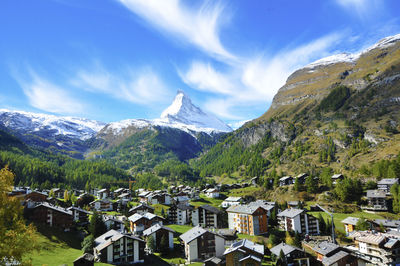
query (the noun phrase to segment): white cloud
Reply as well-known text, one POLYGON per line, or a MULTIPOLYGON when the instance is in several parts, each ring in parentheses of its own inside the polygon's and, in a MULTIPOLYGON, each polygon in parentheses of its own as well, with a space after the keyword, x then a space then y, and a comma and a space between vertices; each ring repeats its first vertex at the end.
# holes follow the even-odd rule
POLYGON ((338 5, 345 9, 349 12, 353 14, 357 14, 361 19, 364 19, 370 16, 375 16, 379 10, 380 11, 383 7, 384 1, 380 0, 335 0, 338 5))
POLYGON ((206 1, 197 9, 190 8, 182 4, 181 0, 117 0, 131 11, 155 26, 155 27, 167 32, 195 45, 211 55, 228 59, 233 59, 233 56, 222 46, 218 33, 221 20, 220 16, 224 9, 219 2, 214 2, 206 1))
POLYGON ((189 70, 185 73, 179 73, 180 77, 189 85, 198 89, 198 90, 215 93, 226 94, 231 94, 235 87, 227 77, 223 74, 216 71, 209 63, 207 64, 200 62, 196 61, 191 64, 189 70))
POLYGON ((34 107, 48 112, 59 113, 78 114, 84 112, 84 105, 77 99, 71 96, 68 91, 42 78, 32 71, 30 71, 30 81, 27 82, 20 79, 17 79, 20 85, 23 89, 24 93, 28 99, 30 104, 34 107))
POLYGON ((145 67, 140 70, 135 70, 128 68, 118 71, 118 74, 112 73, 99 64, 97 64, 93 68, 78 71, 75 78, 71 82, 74 86, 79 87, 91 92, 107 94, 117 99, 127 101, 138 104, 149 104, 162 102, 170 96, 167 88, 159 77, 149 68, 145 67))
POLYGON ((240 58, 241 63, 230 64, 225 72, 218 71, 209 63, 193 62, 187 71, 179 71, 182 80, 189 86, 196 90, 209 92, 215 94, 218 98, 209 100, 203 105, 207 110, 221 117, 229 119, 243 119, 248 118, 242 108, 254 104, 266 104, 272 101, 273 97, 277 92, 285 83, 289 75, 296 69, 324 56, 329 55, 329 51, 333 45, 343 38, 345 34, 335 33, 320 38, 309 43, 295 47, 283 49, 272 57, 264 55, 260 55, 253 58, 240 58), (221 95, 225 99, 219 99, 221 95))
POLYGON ((249 119, 245 120, 243 120, 234 122, 232 123, 228 123, 229 126, 233 129, 234 129, 234 130, 239 128, 247 122, 252 121, 249 119))

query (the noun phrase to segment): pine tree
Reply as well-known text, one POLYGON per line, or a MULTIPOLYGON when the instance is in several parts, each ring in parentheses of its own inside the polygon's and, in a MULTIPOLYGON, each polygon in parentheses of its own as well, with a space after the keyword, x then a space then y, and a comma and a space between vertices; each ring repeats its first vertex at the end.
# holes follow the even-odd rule
POLYGON ((294 240, 294 246, 301 248, 302 246, 301 242, 301 238, 300 234, 296 231, 295 233, 294 240))
POLYGON ((98 212, 94 211, 92 216, 90 220, 89 230, 92 235, 96 238, 101 235, 107 232, 107 228, 103 221, 101 216, 98 212))
POLYGON ((154 237, 151 234, 147 239, 147 247, 149 251, 149 253, 153 253, 156 249, 156 245, 154 237))
POLYGON ((297 177, 296 176, 294 186, 294 190, 298 192, 300 191, 300 183, 297 177))
POLYGON ((160 245, 160 250, 161 254, 166 255, 164 254, 168 254, 169 248, 168 238, 166 234, 163 234, 161 238, 160 245))
POLYGON ((96 239, 91 234, 84 238, 84 239, 81 244, 82 248, 82 251, 85 253, 93 254, 94 243, 94 239, 96 239))

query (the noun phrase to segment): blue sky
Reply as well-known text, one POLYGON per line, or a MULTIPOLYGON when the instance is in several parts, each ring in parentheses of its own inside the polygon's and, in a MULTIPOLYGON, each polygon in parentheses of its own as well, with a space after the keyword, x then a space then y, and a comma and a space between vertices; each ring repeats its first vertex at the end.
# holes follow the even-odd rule
POLYGON ((235 126, 246 120, 253 119, 263 114, 268 108, 274 95, 294 70, 320 58, 342 52, 357 52, 373 44, 384 37, 400 33, 400 1, 366 0, 326 0, 320 1, 266 0, 227 1, 127 0, 1 0, 0 5, 0 108, 83 117, 109 122, 130 118, 157 118, 172 101, 178 89, 184 90, 196 105, 235 126))

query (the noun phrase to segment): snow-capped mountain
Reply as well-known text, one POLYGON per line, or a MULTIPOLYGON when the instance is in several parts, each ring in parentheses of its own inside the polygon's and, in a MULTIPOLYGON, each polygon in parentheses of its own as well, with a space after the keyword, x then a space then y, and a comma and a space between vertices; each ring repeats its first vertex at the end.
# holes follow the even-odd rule
POLYGON ((143 128, 151 126, 158 126, 176 128, 184 131, 188 133, 204 132, 209 134, 213 133, 231 132, 233 129, 213 115, 205 112, 193 104, 190 98, 182 91, 179 89, 172 104, 163 111, 160 118, 151 120, 141 119, 129 119, 110 123, 101 131, 116 134, 123 134, 125 129, 130 127, 143 128))
POLYGON ((101 129, 105 126, 105 123, 93 120, 73 117, 62 117, 51 115, 41 114, 19 111, 12 111, 4 109, 0 109, 0 123, 12 130, 23 134, 42 133, 46 132, 50 135, 61 135, 82 140, 88 139, 92 137, 101 129))
POLYGON ((400 41, 400 34, 399 34, 391 36, 387 37, 386 37, 381 40, 375 44, 360 52, 356 53, 342 53, 330 56, 320 59, 305 66, 304 68, 307 68, 312 69, 319 66, 323 66, 338 63, 354 63, 358 60, 360 56, 372 50, 377 49, 383 49, 395 44, 396 42, 400 41))

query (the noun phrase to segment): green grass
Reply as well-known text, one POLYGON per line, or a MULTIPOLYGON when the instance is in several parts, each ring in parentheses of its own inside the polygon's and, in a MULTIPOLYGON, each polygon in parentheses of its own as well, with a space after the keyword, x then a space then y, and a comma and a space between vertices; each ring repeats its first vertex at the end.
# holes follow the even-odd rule
POLYGON ((190 204, 196 207, 199 206, 205 205, 206 204, 219 208, 220 206, 223 201, 223 199, 215 198, 211 198, 207 197, 204 195, 200 195, 200 199, 195 201, 190 201, 190 204))
POLYGON ((165 225, 168 227, 176 231, 179 235, 184 233, 193 228, 192 226, 188 225, 181 225, 171 224, 169 225, 165 225))
MULTIPOLYGON (((386 218, 383 215, 375 213, 359 212, 356 212, 352 213, 333 213, 334 222, 335 226, 336 229, 343 233, 345 233, 344 225, 340 222, 343 220, 348 217, 354 217, 358 218, 363 217, 366 219, 382 219, 386 218)), ((330 217, 327 213, 323 212, 310 212, 308 213, 311 214, 316 217, 318 217, 319 213, 321 213, 322 217, 326 220, 331 218, 330 217)))
MULTIPOLYGON (((75 234, 70 232, 64 232, 60 229, 46 226, 44 225, 37 225, 37 240, 40 247, 40 251, 27 255, 32 258, 32 265, 47 265, 51 266, 55 265, 73 265, 73 261, 77 258, 83 254, 80 248, 80 243, 75 234)), ((98 265, 108 265, 106 264, 95 264, 98 265)))
POLYGON ((249 187, 243 188, 233 189, 230 191, 228 196, 237 196, 235 197, 242 196, 240 197, 251 195, 249 196, 254 196, 254 192, 255 193, 260 191, 260 187, 256 187, 250 186, 249 187))
POLYGON ((162 209, 164 209, 164 213, 165 217, 167 215, 167 211, 170 207, 166 205, 160 204, 152 204, 154 205, 150 205, 155 208, 154 213, 157 215, 162 216, 162 209))

